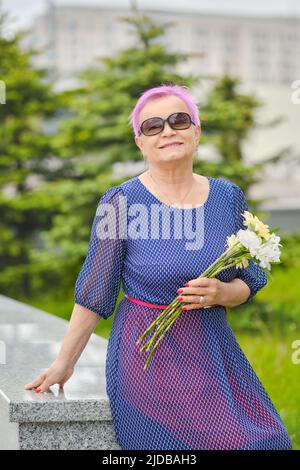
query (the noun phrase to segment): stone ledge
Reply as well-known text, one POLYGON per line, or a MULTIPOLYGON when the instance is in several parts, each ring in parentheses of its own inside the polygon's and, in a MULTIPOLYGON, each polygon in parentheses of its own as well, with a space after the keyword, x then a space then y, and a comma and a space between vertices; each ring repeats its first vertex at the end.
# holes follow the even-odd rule
POLYGON ((116 440, 108 397, 106 393, 105 367, 107 340, 92 333, 87 345, 75 366, 73 374, 61 391, 57 384, 50 387, 51 392, 38 394, 32 390, 25 390, 24 385, 30 382, 50 365, 56 357, 67 327, 67 321, 7 297, 0 295, 0 345, 1 349, 0 360, 0 449, 104 449, 111 450, 120 448, 116 440))

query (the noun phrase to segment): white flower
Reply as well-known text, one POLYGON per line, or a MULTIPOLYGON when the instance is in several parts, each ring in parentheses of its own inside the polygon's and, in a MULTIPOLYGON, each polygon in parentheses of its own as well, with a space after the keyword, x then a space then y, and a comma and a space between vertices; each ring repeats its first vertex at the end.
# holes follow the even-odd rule
POLYGON ((280 243, 280 237, 278 236, 274 233, 273 232, 270 236, 270 237, 266 242, 266 244, 270 245, 283 246, 280 243))
POLYGON ((242 215, 245 219, 243 223, 246 226, 251 230, 253 230, 258 236, 267 240, 270 236, 269 225, 264 224, 263 222, 259 220, 257 216, 254 216, 251 212, 247 211, 245 211, 242 215))
POLYGON ((243 223, 248 226, 252 224, 254 220, 254 217, 252 213, 248 211, 245 210, 242 215, 244 217, 245 221, 243 223))
POLYGON ((229 248, 231 248, 236 245, 239 241, 235 234, 231 234, 233 235, 227 237, 227 244, 229 248))
POLYGON ((261 245, 261 241, 260 237, 257 236, 256 233, 248 229, 244 230, 240 229, 237 233, 237 237, 242 245, 247 249, 248 249, 250 253, 252 256, 256 256, 258 247, 261 245))
POLYGON ((260 262, 261 267, 267 267, 270 271, 271 267, 270 263, 275 262, 280 262, 280 256, 281 252, 279 247, 283 245, 279 244, 281 238, 273 233, 268 240, 259 247, 255 256, 260 262))

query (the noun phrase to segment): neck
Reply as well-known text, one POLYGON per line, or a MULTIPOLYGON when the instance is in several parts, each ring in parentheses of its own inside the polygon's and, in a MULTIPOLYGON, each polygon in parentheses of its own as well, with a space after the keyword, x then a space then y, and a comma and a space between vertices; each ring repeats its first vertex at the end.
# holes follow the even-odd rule
POLYGON ((146 174, 151 178, 152 177, 157 184, 162 185, 162 189, 164 187, 172 189, 179 190, 186 188, 193 183, 194 179, 194 175, 191 169, 185 169, 185 171, 165 171, 151 167, 147 170, 146 174))

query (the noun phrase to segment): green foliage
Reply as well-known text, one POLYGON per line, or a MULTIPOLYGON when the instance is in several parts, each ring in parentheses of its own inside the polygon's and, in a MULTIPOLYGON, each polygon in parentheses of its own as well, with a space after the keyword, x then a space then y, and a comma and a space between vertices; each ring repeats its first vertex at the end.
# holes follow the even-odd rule
POLYGON ((300 364, 294 364, 292 360, 292 355, 294 351, 292 347, 293 341, 299 339, 299 335, 294 333, 284 336, 266 332, 266 334, 252 335, 236 333, 238 341, 247 358, 278 411, 289 433, 294 449, 300 449, 300 438, 299 425, 300 419, 299 400, 300 364))
MULTIPOLYGON (((49 184, 41 190, 46 194, 49 200, 58 198, 59 211, 53 216, 51 229, 41 231, 39 235, 41 246, 32 248, 30 255, 30 265, 36 267, 38 276, 38 283, 31 286, 36 293, 48 284, 57 288, 61 291, 68 291, 74 284, 86 255, 90 232, 98 201, 108 186, 110 179, 110 174, 101 174, 91 180, 83 180, 80 184, 80 191, 78 191, 78 184, 74 181, 60 181, 49 184)), ((114 180, 114 184, 119 184, 124 180, 114 180)))
POLYGON ((281 262, 280 268, 285 269, 293 267, 300 267, 300 230, 297 230, 291 233, 285 232, 280 234, 282 247, 281 262))
POLYGON ((14 296, 16 291, 20 294, 29 294, 29 255, 34 237, 39 228, 49 226, 53 209, 50 200, 46 200, 30 189, 29 177, 35 176, 41 181, 52 180, 56 176, 46 165, 47 158, 51 155, 51 137, 45 133, 44 125, 44 119, 55 115, 58 104, 45 70, 33 68, 30 63, 33 51, 21 51, 20 42, 24 34, 19 33, 13 38, 3 36, 4 17, 0 16, 0 77, 6 84, 6 103, 0 106, 0 208, 1 212, 0 231, 0 263, 2 267, 0 274, 0 289, 9 295, 14 296), (9 195, 8 188, 14 191, 14 195, 9 195))
POLYGON ((230 164, 242 161, 242 143, 246 136, 255 126, 255 117, 254 113, 262 104, 254 97, 243 94, 238 91, 239 81, 229 76, 222 76, 216 83, 208 97, 207 101, 201 109, 201 120, 209 141, 215 145, 227 164, 230 164))

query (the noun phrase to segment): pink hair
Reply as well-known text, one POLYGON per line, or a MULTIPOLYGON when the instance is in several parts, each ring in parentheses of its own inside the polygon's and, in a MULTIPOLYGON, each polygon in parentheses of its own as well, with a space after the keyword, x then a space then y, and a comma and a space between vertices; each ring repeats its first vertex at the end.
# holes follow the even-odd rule
POLYGON ((172 95, 179 97, 183 101, 184 101, 191 115, 192 120, 197 124, 200 125, 199 112, 197 104, 194 98, 189 91, 188 86, 181 86, 173 84, 174 85, 161 85, 157 87, 151 88, 143 92, 136 104, 130 116, 130 124, 133 129, 135 136, 139 134, 140 127, 139 120, 139 116, 142 109, 148 102, 161 97, 172 95))

